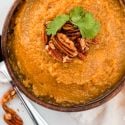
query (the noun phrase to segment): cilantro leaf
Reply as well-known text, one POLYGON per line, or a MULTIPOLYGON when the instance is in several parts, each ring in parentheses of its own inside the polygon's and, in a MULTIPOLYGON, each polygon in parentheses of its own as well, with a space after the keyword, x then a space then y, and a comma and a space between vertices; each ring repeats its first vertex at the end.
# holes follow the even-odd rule
POLYGON ((58 16, 51 22, 47 25, 47 29, 46 30, 48 35, 55 35, 60 28, 68 21, 69 21, 69 15, 64 14, 59 16, 58 16))
POLYGON ((87 38, 91 39, 95 37, 99 31, 100 30, 100 26, 99 22, 97 22, 92 14, 93 13, 82 11, 84 10, 80 7, 78 7, 74 8, 73 10, 71 10, 70 14, 71 12, 70 16, 72 23, 76 25, 79 29, 83 38, 87 38))
POLYGON ((81 19, 84 15, 85 13, 82 7, 76 7, 70 11, 70 17, 73 22, 74 23, 78 22, 80 19, 81 21, 81 19))
POLYGON ((88 29, 84 28, 80 28, 80 33, 81 31, 82 37, 84 37, 90 39, 92 39, 96 36, 100 29, 100 24, 97 22, 96 21, 92 28, 88 29))
POLYGON ((93 28, 94 24, 95 24, 95 20, 92 14, 90 13, 86 13, 84 18, 83 19, 83 25, 86 29, 90 29, 93 28))
POLYGON ((83 38, 85 38, 83 37, 91 39, 94 38, 96 36, 100 29, 100 23, 96 21, 92 14, 90 13, 86 13, 84 17, 76 23, 75 23, 79 28, 83 38))

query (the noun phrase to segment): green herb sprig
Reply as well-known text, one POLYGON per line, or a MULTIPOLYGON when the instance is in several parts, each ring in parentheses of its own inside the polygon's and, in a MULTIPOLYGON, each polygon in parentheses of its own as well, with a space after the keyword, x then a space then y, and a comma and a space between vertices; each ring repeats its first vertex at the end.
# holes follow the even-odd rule
POLYGON ((55 35, 60 28, 68 21, 69 21, 69 15, 67 15, 63 14, 63 15, 58 16, 52 21, 47 25, 47 29, 46 30, 48 35, 55 35))
POLYGON ((93 39, 95 36, 96 38, 96 36, 100 30, 100 24, 94 17, 92 13, 86 11, 81 7, 76 7, 74 8, 70 11, 68 15, 65 14, 58 16, 52 21, 47 25, 47 30, 46 28, 47 35, 54 35, 56 34, 58 30, 60 30, 63 25, 67 22, 69 21, 79 28, 80 31, 83 38, 93 39))

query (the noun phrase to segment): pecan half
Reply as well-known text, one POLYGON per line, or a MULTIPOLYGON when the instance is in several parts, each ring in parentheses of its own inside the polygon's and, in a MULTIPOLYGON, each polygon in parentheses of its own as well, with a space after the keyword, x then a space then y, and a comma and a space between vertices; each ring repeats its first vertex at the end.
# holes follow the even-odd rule
POLYGON ((84 53, 88 51, 89 49, 89 45, 87 44, 85 39, 81 38, 79 38, 78 40, 77 38, 76 46, 78 51, 84 53))
POLYGON ((58 49, 54 49, 54 46, 51 44, 48 45, 47 44, 45 49, 48 51, 49 55, 51 55, 54 59, 58 61, 63 62, 63 54, 61 53, 60 52, 58 49))
POLYGON ((65 31, 71 33, 75 32, 79 32, 81 31, 77 28, 79 27, 74 26, 72 23, 68 22, 61 28, 65 31))
POLYGON ((67 23, 61 28, 63 29, 62 32, 64 32, 70 40, 74 41, 75 40, 78 38, 80 38, 81 35, 80 30, 71 23, 67 23))
POLYGON ((5 112, 4 117, 5 122, 9 125, 23 125, 23 121, 19 115, 12 109, 7 106, 7 103, 14 98, 14 97, 16 93, 12 88, 11 90, 10 90, 6 93, 5 94, 2 99, 2 108, 3 108, 5 112))
POLYGON ((70 56, 68 57, 73 57, 77 56, 78 53, 76 48, 73 42, 73 41, 70 40, 65 34, 59 33, 55 36, 51 38, 53 39, 50 39, 54 42, 53 43, 57 49, 58 48, 64 55, 70 56))
POLYGON ((23 125, 23 123, 22 119, 17 115, 18 114, 6 105, 2 105, 2 106, 6 113, 4 116, 4 118, 5 122, 9 125, 23 125))

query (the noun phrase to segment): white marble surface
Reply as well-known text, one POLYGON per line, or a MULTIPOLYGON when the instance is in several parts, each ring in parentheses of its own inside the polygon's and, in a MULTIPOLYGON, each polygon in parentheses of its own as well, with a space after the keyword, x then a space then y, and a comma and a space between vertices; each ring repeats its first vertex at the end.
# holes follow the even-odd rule
MULTIPOLYGON (((50 125, 125 125, 125 88, 122 92, 117 95, 117 96, 107 103, 99 107, 88 111, 75 113, 66 113, 58 112, 47 109, 44 108, 34 103, 33 104, 40 113, 45 119, 48 123, 50 125)), ((19 112, 18 112, 23 119, 24 121, 24 125, 33 125, 32 121, 31 120, 20 101, 17 97, 10 103, 11 107, 14 107, 14 109, 19 109, 19 112)), ((8 11, 14 0, 0 0, 0 34, 1 34, 4 21, 8 11)), ((4 83, 0 82, 0 98, 1 98, 3 94, 10 86, 8 83, 4 83)), ((0 108, 0 125, 6 125, 2 119, 4 113, 1 107, 0 108)), ((4 69, 5 69, 5 67, 3 63, 0 63, 0 71, 4 69)), ((2 80, 0 77, 0 81, 2 80)))

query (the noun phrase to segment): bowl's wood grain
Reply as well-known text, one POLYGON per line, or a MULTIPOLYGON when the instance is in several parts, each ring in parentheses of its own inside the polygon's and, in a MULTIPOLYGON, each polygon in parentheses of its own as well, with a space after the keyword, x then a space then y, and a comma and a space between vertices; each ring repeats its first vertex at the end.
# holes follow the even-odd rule
POLYGON ((3 30, 2 37, 2 51, 3 57, 5 62, 10 75, 15 85, 18 86, 19 89, 28 97, 35 102, 47 108, 59 111, 67 112, 71 112, 82 111, 94 108, 95 107, 99 106, 106 102, 116 95, 123 87, 125 82, 124 83, 125 79, 125 75, 110 91, 108 91, 101 96, 94 100, 93 100, 87 104, 84 105, 84 104, 74 106, 70 107, 64 107, 57 105, 47 103, 39 99, 33 95, 28 91, 27 90, 24 86, 22 86, 24 85, 19 82, 14 74, 14 73, 9 62, 9 58, 7 52, 8 51, 6 47, 7 45, 7 40, 8 30, 11 18, 12 17, 15 10, 22 0, 15 0, 15 1, 6 19, 3 30))

